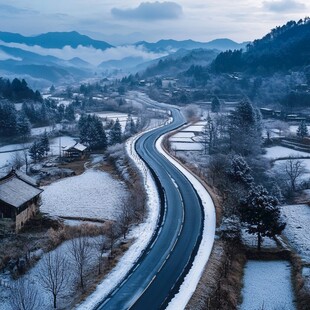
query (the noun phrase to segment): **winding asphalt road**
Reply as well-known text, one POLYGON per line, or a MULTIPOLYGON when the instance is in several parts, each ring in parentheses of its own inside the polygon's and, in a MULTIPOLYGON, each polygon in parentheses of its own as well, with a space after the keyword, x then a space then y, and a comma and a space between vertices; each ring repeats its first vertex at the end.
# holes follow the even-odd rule
POLYGON ((155 146, 156 140, 162 135, 181 126, 185 123, 184 118, 178 109, 172 109, 173 122, 165 126, 144 134, 136 143, 136 151, 149 167, 153 174, 158 187, 161 198, 161 214, 157 229, 152 240, 133 269, 129 273, 125 279, 96 309, 116 310, 129 309, 165 309, 169 302, 177 292, 185 276, 191 267, 193 261, 198 249, 201 239, 204 217, 201 202, 196 192, 191 184, 182 173, 161 154, 157 150, 155 146))

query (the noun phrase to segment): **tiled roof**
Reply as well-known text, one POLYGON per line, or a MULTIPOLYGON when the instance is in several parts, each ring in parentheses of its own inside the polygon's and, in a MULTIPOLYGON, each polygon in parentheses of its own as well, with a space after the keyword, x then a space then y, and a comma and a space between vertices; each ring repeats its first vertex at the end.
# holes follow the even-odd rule
POLYGON ((12 206, 17 208, 28 202, 30 200, 40 194, 44 190, 42 190, 34 185, 31 185, 29 176, 27 181, 22 179, 14 170, 9 175, 5 177, 0 180, 0 200, 12 206))
POLYGON ((64 150, 65 151, 75 150, 83 152, 83 151, 87 149, 88 148, 84 145, 79 143, 77 143, 72 146, 65 147, 64 150))

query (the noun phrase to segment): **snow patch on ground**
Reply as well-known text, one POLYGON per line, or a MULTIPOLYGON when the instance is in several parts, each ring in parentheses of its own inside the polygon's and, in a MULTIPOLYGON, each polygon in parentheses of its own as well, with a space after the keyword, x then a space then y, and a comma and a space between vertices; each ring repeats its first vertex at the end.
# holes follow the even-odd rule
POLYGON ((273 146, 275 147, 266 148, 266 154, 264 154, 264 157, 272 160, 273 159, 277 159, 287 157, 310 157, 310 153, 299 151, 298 151, 288 148, 281 146, 273 146))
POLYGON ((126 190, 123 184, 113 178, 105 172, 93 170, 88 170, 81 175, 63 179, 48 186, 43 187, 44 191, 42 194, 42 204, 40 208, 41 212, 46 213, 52 216, 87 218, 107 220, 115 220, 118 214, 117 208, 118 208, 121 202, 126 196, 126 190))
POLYGON ((198 250, 198 252, 191 268, 189 272, 186 276, 178 292, 168 305, 167 310, 184 309, 195 290, 201 277, 204 267, 208 260, 213 246, 215 235, 216 218, 214 205, 210 195, 200 182, 192 174, 176 161, 173 159, 162 149, 161 144, 163 140, 162 136, 156 144, 158 150, 186 176, 189 181, 190 181, 200 197, 204 208, 205 218, 202 240, 198 250))
POLYGON ((291 245, 295 250, 301 256, 303 260, 310 264, 310 236, 309 232, 310 214, 310 207, 307 205, 285 205, 281 207, 281 212, 286 218, 287 223, 286 227, 282 233, 288 240, 291 245))
POLYGON ((296 308, 293 302, 294 298, 292 285, 291 282, 291 269, 290 264, 286 261, 251 261, 251 260, 246 263, 244 278, 244 287, 242 291, 243 301, 240 309, 243 310, 272 309, 281 309, 292 310, 296 308))

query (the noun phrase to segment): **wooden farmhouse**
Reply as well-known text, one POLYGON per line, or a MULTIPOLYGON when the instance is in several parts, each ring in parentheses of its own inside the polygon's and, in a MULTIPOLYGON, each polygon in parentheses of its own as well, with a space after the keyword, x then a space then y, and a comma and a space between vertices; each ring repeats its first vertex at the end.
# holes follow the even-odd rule
POLYGON ((12 221, 15 228, 16 233, 23 227, 25 223, 37 213, 39 207, 40 199, 40 195, 43 190, 38 187, 33 179, 19 172, 12 170, 9 174, 1 178, 0 179, 0 220, 12 221))
POLYGON ((80 159, 85 157, 87 153, 88 149, 87 146, 77 142, 74 145, 66 147, 63 150, 63 156, 69 158, 73 158, 80 159))

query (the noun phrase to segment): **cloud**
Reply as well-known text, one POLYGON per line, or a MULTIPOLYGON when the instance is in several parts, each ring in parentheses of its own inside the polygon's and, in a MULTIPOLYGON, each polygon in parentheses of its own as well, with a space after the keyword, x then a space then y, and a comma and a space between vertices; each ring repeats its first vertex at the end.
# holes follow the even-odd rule
POLYGON ((15 57, 4 52, 5 51, 0 50, 0 61, 9 60, 23 61, 21 60, 23 59, 15 57))
POLYGON ((183 12, 182 7, 178 4, 174 2, 160 2, 142 2, 137 8, 131 9, 125 9, 113 8, 111 11, 112 15, 119 18, 126 19, 154 20, 176 19, 180 17, 183 12))
POLYGON ((296 11, 303 10, 306 8, 306 5, 300 2, 293 0, 281 0, 279 1, 264 1, 263 3, 263 7, 268 10, 270 11, 277 12, 296 11))
POLYGON ((11 5, 1 4, 0 5, 0 10, 1 14, 15 14, 30 13, 34 13, 37 11, 25 9, 16 7, 11 5))
MULTIPOLYGON (((104 61, 115 60, 120 60, 126 57, 142 57, 145 61, 150 60, 158 58, 167 54, 160 54, 148 52, 142 47, 137 47, 132 45, 115 47, 107 49, 104 51, 90 47, 78 46, 77 48, 73 48, 69 46, 66 46, 61 49, 51 49, 43 48, 39 46, 29 46, 24 44, 14 43, 6 43, 0 41, 2 45, 11 47, 18 48, 45 56, 53 56, 65 60, 69 60, 76 57, 80 58, 89 63, 96 66, 104 61)), ((14 57, 7 55, 0 55, 0 60, 9 59, 14 57)))

